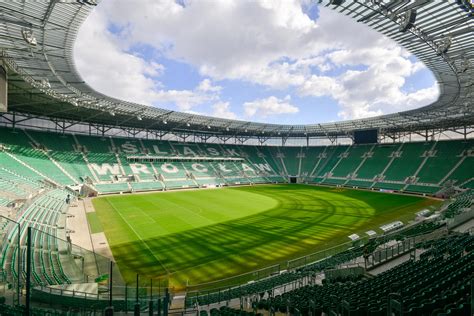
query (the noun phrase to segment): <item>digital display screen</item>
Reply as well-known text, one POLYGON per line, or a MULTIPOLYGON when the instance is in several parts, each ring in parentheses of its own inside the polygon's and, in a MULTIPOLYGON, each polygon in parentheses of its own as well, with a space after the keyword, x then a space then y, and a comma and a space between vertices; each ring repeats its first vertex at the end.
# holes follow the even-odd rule
POLYGON ((374 129, 373 130, 369 130, 355 131, 354 134, 354 140, 355 144, 368 144, 377 143, 378 141, 378 130, 374 129))

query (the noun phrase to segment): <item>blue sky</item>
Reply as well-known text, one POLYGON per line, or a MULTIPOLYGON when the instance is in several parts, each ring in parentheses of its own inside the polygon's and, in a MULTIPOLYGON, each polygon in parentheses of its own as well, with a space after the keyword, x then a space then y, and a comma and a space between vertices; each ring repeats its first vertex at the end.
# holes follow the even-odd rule
POLYGON ((106 94, 127 100, 173 110, 236 119, 275 123, 296 124, 318 123, 365 117, 410 109, 428 104, 437 98, 438 90, 432 73, 414 57, 386 38, 349 18, 320 7, 309 1, 287 0, 267 2, 237 0, 207 1, 138 0, 133 2, 122 0, 103 0, 81 28, 75 48, 76 65, 80 73, 91 86, 106 94))

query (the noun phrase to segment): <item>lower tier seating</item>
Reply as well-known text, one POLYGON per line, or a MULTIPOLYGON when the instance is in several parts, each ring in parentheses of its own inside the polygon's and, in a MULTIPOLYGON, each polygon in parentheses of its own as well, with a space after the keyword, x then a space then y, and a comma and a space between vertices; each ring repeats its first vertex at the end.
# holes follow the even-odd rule
POLYGON ((60 189, 54 189, 45 192, 35 198, 21 209, 17 221, 20 225, 20 231, 14 222, 10 222, 5 242, 2 243, 1 258, 1 266, 4 271, 9 271, 10 278, 9 282, 13 282, 13 279, 23 278, 26 274, 26 267, 24 258, 26 258, 27 228, 32 227, 32 284, 40 286, 71 283, 82 277, 76 268, 76 264, 70 253, 70 247, 66 239, 65 225, 66 221, 65 211, 67 207, 66 197, 70 192, 60 189), (22 264, 19 272, 17 262, 20 255, 22 264), (18 249, 18 238, 20 247, 18 249))
POLYGON ((332 283, 327 282, 322 285, 307 286, 273 297, 260 300, 258 305, 261 309, 278 311, 284 313, 288 311, 292 314, 300 313, 304 315, 319 315, 323 313, 338 312, 354 315, 387 315, 389 294, 401 303, 403 315, 466 315, 470 314, 470 277, 474 271, 474 236, 466 235, 454 235, 422 246, 427 249, 419 260, 410 260, 372 278, 355 281, 337 282, 332 283))

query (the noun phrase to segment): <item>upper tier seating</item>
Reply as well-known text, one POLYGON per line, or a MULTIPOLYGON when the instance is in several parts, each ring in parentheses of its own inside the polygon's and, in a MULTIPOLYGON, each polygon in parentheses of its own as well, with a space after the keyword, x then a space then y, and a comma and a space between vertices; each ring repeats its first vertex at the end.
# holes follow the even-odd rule
POLYGON ((429 142, 423 143, 405 143, 401 149, 401 155, 393 160, 392 164, 389 167, 384 174, 385 178, 385 181, 389 180, 394 181, 405 181, 406 178, 415 175, 416 171, 424 160, 423 154, 428 151, 433 147, 433 143, 429 142))
POLYGON ((419 178, 419 182, 426 183, 439 183, 448 172, 459 162, 462 155, 472 144, 468 142, 459 142, 441 141, 436 144, 434 156, 427 159, 426 162, 418 174, 419 178), (434 169, 438 172, 433 172, 434 169))
POLYGON ((334 168, 332 171, 332 177, 341 177, 345 178, 351 174, 355 172, 363 160, 365 155, 371 151, 373 145, 360 145, 358 146, 351 146, 345 157, 340 159, 339 163, 334 168))
POLYGON ((0 153, 0 163, 5 168, 19 176, 37 181, 43 179, 62 185, 69 185, 86 182, 93 185, 100 193, 106 193, 185 188, 212 185, 287 182, 289 176, 297 176, 300 182, 304 182, 372 189, 385 189, 433 195, 445 187, 454 185, 467 188, 474 186, 473 178, 474 162, 474 140, 465 140, 392 144, 313 147, 279 147, 191 143, 138 139, 87 136, 81 135, 62 135, 46 132, 3 129, 0 134, 0 144, 5 148, 0 153), (131 161, 130 156, 145 156, 163 157, 164 161, 131 161), (168 161, 172 156, 193 159, 205 158, 200 161, 168 161), (213 162, 206 158, 218 158, 223 159, 236 158, 241 160, 213 162))
POLYGON ((38 143, 44 145, 47 149, 49 156, 53 159, 71 176, 75 179, 76 183, 82 183, 85 178, 87 177, 94 178, 84 159, 82 153, 78 148, 72 135, 65 134, 58 137, 51 137, 51 133, 34 131, 28 131, 28 134, 38 143))
POLYGON ((392 159, 390 155, 397 150, 400 145, 397 144, 391 145, 387 145, 375 146, 373 149, 373 154, 366 158, 366 160, 357 172, 357 178, 364 179, 372 179, 377 176, 381 174, 387 166, 391 159, 392 159))
MULTIPOLYGON (((35 181, 16 174, 6 168, 0 167, 0 199, 8 201, 12 201, 20 199, 26 199, 30 198, 43 188, 40 183, 35 181)), ((2 205, 1 200, 0 205, 2 205)))

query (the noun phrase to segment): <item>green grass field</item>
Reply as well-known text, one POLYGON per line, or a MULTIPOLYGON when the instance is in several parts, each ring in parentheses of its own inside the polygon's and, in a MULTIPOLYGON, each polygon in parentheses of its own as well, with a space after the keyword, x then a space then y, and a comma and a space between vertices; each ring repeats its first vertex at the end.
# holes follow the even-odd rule
POLYGON ((198 284, 228 277, 286 261, 348 241, 348 235, 378 228, 382 224, 398 219, 406 222, 414 217, 416 211, 440 203, 434 200, 418 197, 354 190, 319 187, 306 185, 264 185, 215 189, 101 197, 93 200, 97 216, 88 215, 92 232, 104 231, 124 279, 132 281, 136 273, 149 277, 168 275, 173 285, 179 287, 187 284, 198 284))

